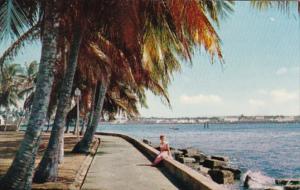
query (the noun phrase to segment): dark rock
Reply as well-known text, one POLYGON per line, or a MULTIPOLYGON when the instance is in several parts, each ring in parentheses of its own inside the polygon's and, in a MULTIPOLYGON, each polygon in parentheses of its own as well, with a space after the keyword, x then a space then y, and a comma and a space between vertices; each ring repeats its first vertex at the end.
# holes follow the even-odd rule
POLYGON ((234 175, 234 179, 236 180, 239 180, 241 176, 241 171, 239 169, 233 168, 226 166, 221 166, 216 168, 218 169, 231 171, 234 175))
POLYGON ((250 187, 249 183, 251 180, 251 176, 247 175, 244 182, 244 187, 249 188, 250 187))
POLYGON ((193 158, 187 157, 179 157, 178 161, 184 164, 194 163, 197 161, 193 158))
POLYGON ((200 155, 195 155, 191 157, 195 158, 196 162, 201 163, 205 161, 208 157, 204 154, 202 153, 198 154, 200 155))
POLYGON ((157 150, 160 151, 160 149, 159 145, 152 145, 154 144, 150 145, 157 150))
POLYGON ((189 162, 185 163, 185 165, 197 171, 200 169, 200 165, 198 163, 192 162, 189 162))
POLYGON ((184 156, 187 152, 187 149, 177 149, 182 152, 183 152, 184 156))
POLYGON ((211 160, 212 159, 228 162, 229 160, 229 158, 224 156, 211 156, 211 160))
POLYGON ((211 169, 207 168, 206 168, 200 165, 197 165, 196 170, 197 171, 203 175, 211 179, 211 177, 208 173, 208 171, 211 169))
POLYGON ((170 149, 170 151, 176 151, 177 149, 173 147, 169 147, 170 149))
POLYGON ((205 167, 213 169, 211 168, 213 168, 225 166, 227 165, 227 163, 223 161, 211 159, 207 159, 202 163, 201 164, 205 167))
POLYGON ((201 171, 201 173, 205 173, 208 174, 208 171, 211 169, 201 166, 201 164, 198 170, 199 171, 201 171))
POLYGON ((230 171, 226 170, 212 169, 208 171, 208 173, 211 177, 213 180, 214 181, 220 184, 233 184, 234 182, 234 174, 230 171))
POLYGON ((178 149, 183 152, 183 154, 187 157, 192 157, 196 155, 200 155, 201 152, 197 149, 193 148, 189 148, 185 149, 178 149))
POLYGON ((300 185, 288 185, 284 187, 284 190, 300 190, 300 185))
POLYGON ((175 160, 179 161, 179 158, 182 157, 183 157, 183 152, 179 150, 173 150, 175 151, 171 151, 173 156, 175 159, 175 160))
POLYGON ((275 179, 275 183, 278 185, 300 185, 300 178, 284 178, 280 179, 275 179))
POLYGON ((147 140, 148 139, 143 139, 142 142, 144 142, 146 144, 151 145, 151 141, 147 140))
POLYGON ((248 171, 250 172, 245 173, 246 177, 244 183, 244 187, 251 189, 258 189, 258 186, 260 190, 261 189, 270 187, 275 188, 274 183, 275 185, 275 180, 273 178, 264 175, 259 172, 254 172, 248 171))

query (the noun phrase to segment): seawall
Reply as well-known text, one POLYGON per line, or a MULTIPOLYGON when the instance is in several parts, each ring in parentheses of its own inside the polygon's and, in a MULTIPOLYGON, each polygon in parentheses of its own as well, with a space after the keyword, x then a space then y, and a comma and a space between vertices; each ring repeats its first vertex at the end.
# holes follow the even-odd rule
MULTIPOLYGON (((185 165, 174 160, 170 159, 165 159, 163 162, 163 166, 167 172, 171 175, 179 182, 185 185, 187 189, 192 190, 225 190, 225 188, 216 183, 210 179, 206 177, 185 165)), ((100 135, 115 136, 120 137, 124 139, 129 142, 145 155, 150 158, 153 159, 159 154, 159 151, 148 145, 144 143, 129 136, 121 134, 113 133, 105 133, 97 132, 96 135, 100 135)))

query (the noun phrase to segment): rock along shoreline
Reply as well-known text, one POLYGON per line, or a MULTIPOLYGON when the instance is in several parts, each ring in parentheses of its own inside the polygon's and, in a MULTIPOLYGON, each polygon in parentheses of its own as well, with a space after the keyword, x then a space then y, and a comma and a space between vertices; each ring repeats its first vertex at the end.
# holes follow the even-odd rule
MULTIPOLYGON (((250 189, 275 190, 300 190, 300 178, 296 178, 291 179, 287 178, 279 179, 274 179, 260 174, 260 177, 257 177, 257 172, 247 172, 243 174, 243 180, 242 177, 242 171, 238 168, 231 166, 230 163, 229 157, 216 155, 208 155, 201 151, 195 148, 185 148, 181 149, 172 147, 170 147, 171 152, 174 159, 179 162, 195 170, 205 176, 212 179, 214 181, 219 184, 228 185, 232 185, 237 182, 242 182, 244 187, 250 189), (271 180, 263 180, 265 179, 273 179, 271 180)), ((146 144, 158 150, 159 150, 159 145, 153 143, 146 139, 141 140, 146 144)))

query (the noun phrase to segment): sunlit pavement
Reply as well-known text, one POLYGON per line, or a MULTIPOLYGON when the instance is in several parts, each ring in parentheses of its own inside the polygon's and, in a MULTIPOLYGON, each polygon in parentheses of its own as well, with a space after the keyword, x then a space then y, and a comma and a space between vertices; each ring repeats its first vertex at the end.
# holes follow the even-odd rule
POLYGON ((171 183, 167 177, 160 172, 157 168, 149 166, 151 163, 145 156, 129 143, 123 139, 118 137, 104 136, 100 136, 101 142, 97 153, 89 170, 82 189, 87 190, 157 190, 171 190, 178 189, 175 185, 171 183))

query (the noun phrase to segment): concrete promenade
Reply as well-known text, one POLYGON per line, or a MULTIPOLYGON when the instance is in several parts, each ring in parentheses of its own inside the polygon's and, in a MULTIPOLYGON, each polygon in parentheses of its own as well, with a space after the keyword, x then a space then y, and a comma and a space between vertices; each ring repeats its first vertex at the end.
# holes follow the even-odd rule
POLYGON ((151 163, 141 152, 125 140, 119 137, 105 136, 100 136, 101 142, 97 152, 82 187, 83 190, 173 190, 178 189, 158 168, 149 166, 151 163))

